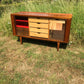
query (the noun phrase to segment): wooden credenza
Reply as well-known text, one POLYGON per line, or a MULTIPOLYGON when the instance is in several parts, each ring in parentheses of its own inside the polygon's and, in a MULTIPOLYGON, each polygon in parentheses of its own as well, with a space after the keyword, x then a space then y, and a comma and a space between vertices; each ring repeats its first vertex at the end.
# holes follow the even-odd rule
POLYGON ((68 14, 54 13, 48 13, 32 12, 17 12, 19 13, 15 13, 11 14, 11 18, 13 31, 13 35, 20 37, 20 41, 22 45, 22 37, 34 39, 44 40, 48 41, 52 41, 57 42, 57 50, 59 50, 60 43, 67 43, 69 42, 70 26, 71 26, 72 14, 68 14))

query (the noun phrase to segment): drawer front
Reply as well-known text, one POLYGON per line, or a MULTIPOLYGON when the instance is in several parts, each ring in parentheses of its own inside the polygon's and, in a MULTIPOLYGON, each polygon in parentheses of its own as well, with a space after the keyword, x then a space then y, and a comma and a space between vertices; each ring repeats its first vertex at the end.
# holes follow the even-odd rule
POLYGON ((46 28, 48 29, 48 24, 36 23, 29 23, 29 27, 35 27, 46 28))
POLYGON ((48 19, 44 19, 38 18, 40 19, 36 18, 29 18, 29 22, 37 22, 44 23, 48 23, 48 19))
POLYGON ((39 33, 37 32, 30 32, 30 36, 38 37, 47 38, 48 38, 48 34, 39 33))
POLYGON ((30 27, 30 33, 31 31, 36 32, 47 33, 48 35, 48 29, 36 28, 30 27))

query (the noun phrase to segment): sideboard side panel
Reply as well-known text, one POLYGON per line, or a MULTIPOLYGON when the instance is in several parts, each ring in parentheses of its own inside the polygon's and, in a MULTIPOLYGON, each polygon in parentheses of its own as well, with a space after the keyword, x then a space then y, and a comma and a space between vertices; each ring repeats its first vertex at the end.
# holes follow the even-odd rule
POLYGON ((11 15, 11 19, 13 32, 13 35, 16 35, 15 24, 15 19, 14 15, 11 15))
POLYGON ((68 19, 67 18, 66 23, 65 36, 64 40, 67 44, 69 41, 69 36, 70 32, 71 22, 72 19, 68 19))

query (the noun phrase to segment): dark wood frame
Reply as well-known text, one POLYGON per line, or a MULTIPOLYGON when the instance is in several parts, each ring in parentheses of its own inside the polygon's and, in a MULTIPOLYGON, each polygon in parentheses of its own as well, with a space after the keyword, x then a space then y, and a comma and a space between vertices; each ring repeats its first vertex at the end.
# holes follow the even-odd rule
POLYGON ((68 43, 69 41, 70 27, 71 26, 72 14, 68 14, 54 13, 46 13, 32 12, 17 12, 19 13, 15 13, 11 14, 11 19, 13 31, 13 35, 20 37, 20 42, 22 45, 22 37, 34 39, 44 40, 48 41, 52 41, 57 42, 57 51, 59 51, 60 42, 61 43, 68 43), (21 16, 25 17, 23 16, 28 17, 38 17, 42 18, 55 19, 62 19, 66 21, 65 28, 65 30, 64 41, 57 40, 51 39, 39 38, 37 37, 25 36, 16 35, 16 29, 15 31, 16 27, 15 16, 21 16))

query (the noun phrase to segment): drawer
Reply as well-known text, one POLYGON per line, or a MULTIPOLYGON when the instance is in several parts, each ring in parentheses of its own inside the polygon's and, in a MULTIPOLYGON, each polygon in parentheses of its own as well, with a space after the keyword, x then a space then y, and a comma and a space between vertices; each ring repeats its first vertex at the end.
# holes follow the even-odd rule
POLYGON ((29 18, 29 22, 37 22, 44 23, 48 23, 48 19, 44 19, 40 18, 39 19, 37 18, 29 18))
POLYGON ((44 24, 39 22, 40 23, 33 23, 29 22, 29 27, 35 27, 46 28, 48 29, 48 24, 44 24))
POLYGON ((37 32, 30 32, 30 36, 38 37, 47 38, 48 38, 48 34, 39 33, 37 32))
POLYGON ((36 32, 47 33, 48 35, 48 29, 36 28, 30 27, 30 33, 31 31, 36 32))

